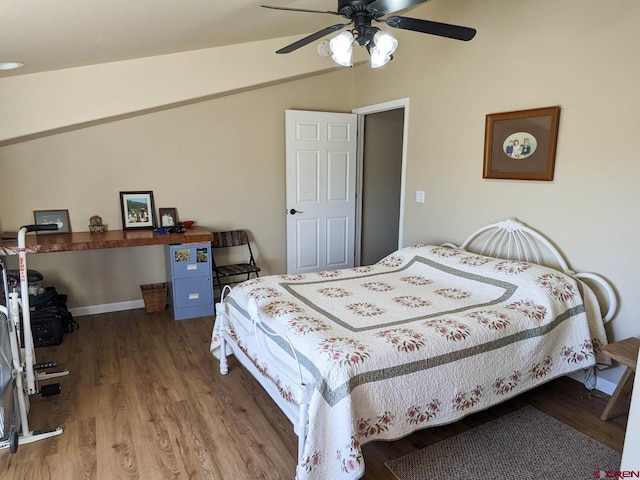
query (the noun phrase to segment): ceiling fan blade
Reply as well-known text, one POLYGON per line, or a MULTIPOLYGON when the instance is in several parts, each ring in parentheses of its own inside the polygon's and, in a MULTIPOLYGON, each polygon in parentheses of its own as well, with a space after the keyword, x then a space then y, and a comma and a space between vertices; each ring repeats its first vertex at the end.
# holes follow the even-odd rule
POLYGON ((367 11, 378 14, 380 16, 392 13, 398 11, 403 10, 418 4, 424 3, 429 0, 376 0, 367 6, 367 11))
POLYGON ((403 29, 455 39, 465 41, 471 40, 476 35, 476 30, 472 28, 437 22, 400 16, 393 16, 384 20, 390 27, 403 29))
POLYGON ((345 24, 337 24, 326 28, 308 36, 276 51, 277 54, 284 54, 289 53, 302 47, 333 32, 341 29, 350 24, 349 22, 345 24))
POLYGON ((476 30, 472 28, 419 19, 397 16, 391 16, 384 21, 391 27, 409 30, 465 41, 471 40, 476 35, 476 30))
POLYGON ((261 5, 261 7, 269 9, 300 12, 313 13, 330 14, 337 15, 341 15, 337 12, 331 11, 323 11, 317 10, 303 9, 284 7, 275 6, 261 5))

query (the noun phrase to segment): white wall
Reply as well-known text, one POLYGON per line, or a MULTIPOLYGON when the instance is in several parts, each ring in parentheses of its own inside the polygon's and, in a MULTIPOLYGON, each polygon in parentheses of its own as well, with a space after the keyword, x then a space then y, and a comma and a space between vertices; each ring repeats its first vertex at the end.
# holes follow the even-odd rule
MULTIPOLYGON (((19 226, 33 222, 33 210, 52 209, 69 209, 72 231, 87 231, 90 216, 99 214, 110 229, 121 230, 119 191, 153 190, 156 208, 175 207, 181 220, 194 219, 198 225, 214 230, 244 228, 249 232, 257 259, 265 274, 286 271, 285 240, 285 188, 284 111, 292 107, 350 112, 351 92, 342 86, 351 83, 351 71, 344 69, 329 74, 275 85, 166 110, 86 127, 0 147, 0 168, 3 184, 0 190, 0 229, 16 231, 19 226), (333 95, 317 95, 323 89, 329 89, 333 95)), ((28 256, 28 266, 44 273, 46 285, 56 285, 61 292, 69 294, 69 305, 73 308, 141 300, 139 285, 164 281, 166 274, 162 246, 102 250, 32 255, 28 256)), ((15 267, 16 257, 8 257, 8 264, 15 267)))

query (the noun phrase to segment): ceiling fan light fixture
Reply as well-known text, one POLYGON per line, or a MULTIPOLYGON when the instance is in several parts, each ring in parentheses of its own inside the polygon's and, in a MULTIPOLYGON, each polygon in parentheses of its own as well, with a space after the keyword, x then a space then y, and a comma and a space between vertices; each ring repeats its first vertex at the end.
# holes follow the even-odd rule
POLYGON ((373 45, 368 49, 369 51, 371 62, 371 68, 378 68, 389 62, 393 57, 393 52, 397 49, 398 41, 388 33, 381 31, 375 33, 373 40, 373 45))
POLYGON ((350 22, 337 24, 326 27, 276 51, 277 54, 289 53, 349 26, 350 31, 344 32, 331 39, 328 49, 325 41, 318 46, 318 53, 322 56, 331 56, 336 63, 345 66, 353 66, 353 45, 366 48, 371 56, 371 68, 377 68, 384 65, 393 59, 393 54, 398 46, 398 41, 393 37, 372 24, 374 22, 398 29, 439 36, 464 41, 473 39, 477 31, 473 28, 414 18, 392 15, 396 12, 424 3, 429 0, 338 0, 338 11, 327 11, 262 5, 262 7, 278 10, 334 15, 346 18, 350 22))
POLYGON ((392 55, 384 55, 380 53, 376 47, 372 47, 369 52, 370 54, 371 68, 378 68, 384 65, 394 58, 392 55))
POLYGON ((354 39, 353 33, 349 31, 345 31, 331 39, 329 43, 330 49, 332 53, 332 59, 341 66, 352 66, 353 43, 354 39))
POLYGON ((377 31, 373 38, 375 46, 383 55, 388 56, 392 55, 397 48, 398 42, 394 37, 387 33, 383 31, 377 31))

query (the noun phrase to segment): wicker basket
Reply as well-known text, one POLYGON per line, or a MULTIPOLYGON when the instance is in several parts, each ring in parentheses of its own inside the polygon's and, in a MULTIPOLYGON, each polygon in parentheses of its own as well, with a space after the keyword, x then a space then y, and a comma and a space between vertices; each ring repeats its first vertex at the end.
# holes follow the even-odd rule
POLYGON ((145 306, 146 313, 150 313, 163 311, 165 309, 167 302, 167 283, 158 283, 154 284, 140 285, 145 306))

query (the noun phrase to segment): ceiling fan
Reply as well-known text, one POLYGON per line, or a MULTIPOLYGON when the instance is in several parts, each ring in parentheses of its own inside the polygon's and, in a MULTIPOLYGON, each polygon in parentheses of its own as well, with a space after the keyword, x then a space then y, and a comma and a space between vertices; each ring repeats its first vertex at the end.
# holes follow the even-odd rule
POLYGON ((336 15, 346 18, 349 22, 329 26, 276 51, 277 55, 290 53, 308 44, 353 24, 352 28, 331 39, 330 44, 330 53, 336 62, 345 66, 351 66, 352 48, 354 44, 367 48, 371 57, 371 66, 375 68, 383 65, 393 58, 392 54, 397 47, 397 40, 387 33, 372 25, 372 22, 385 23, 391 27, 450 38, 465 41, 471 40, 476 34, 476 30, 472 28, 394 15, 384 19, 380 17, 423 3, 429 0, 338 0, 338 11, 327 11, 260 5, 265 8, 279 10, 336 15))

